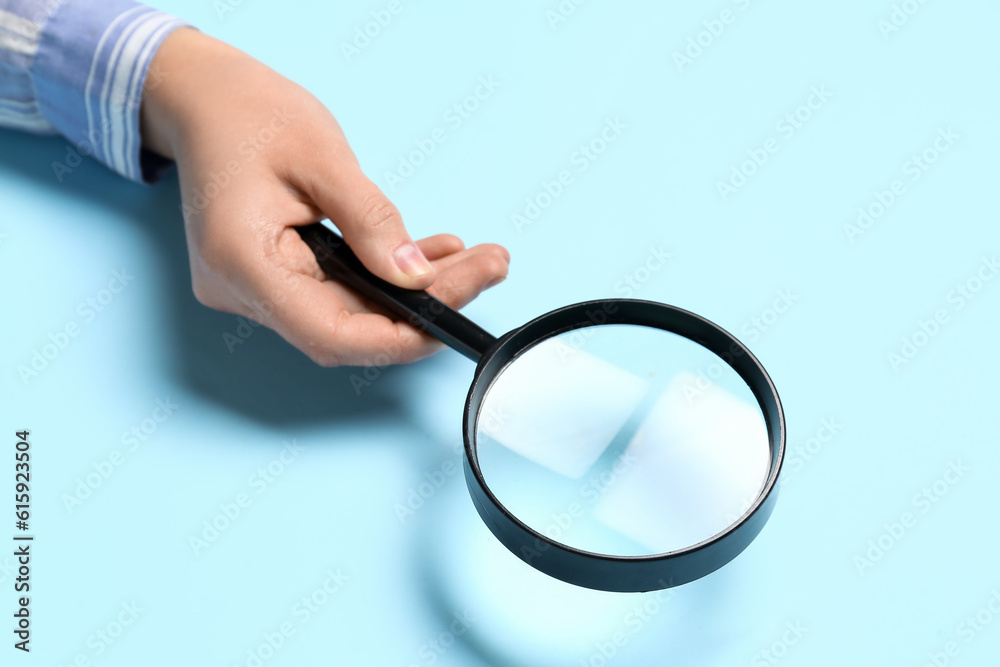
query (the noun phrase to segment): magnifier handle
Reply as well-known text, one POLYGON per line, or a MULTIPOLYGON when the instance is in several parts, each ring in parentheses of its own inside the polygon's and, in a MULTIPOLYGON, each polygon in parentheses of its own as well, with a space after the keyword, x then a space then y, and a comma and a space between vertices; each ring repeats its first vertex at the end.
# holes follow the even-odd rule
POLYGON ((355 290, 417 328, 428 333, 475 362, 479 361, 482 355, 496 340, 493 336, 459 313, 423 290, 409 290, 392 284, 371 273, 361 262, 340 236, 319 222, 296 229, 313 251, 320 266, 329 277, 355 290))

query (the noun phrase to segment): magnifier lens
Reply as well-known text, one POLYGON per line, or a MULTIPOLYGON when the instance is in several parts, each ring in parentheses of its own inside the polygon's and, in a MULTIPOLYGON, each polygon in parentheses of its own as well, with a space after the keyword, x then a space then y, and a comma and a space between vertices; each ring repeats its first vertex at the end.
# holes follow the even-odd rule
POLYGON ((610 324, 577 329, 542 341, 519 355, 492 381, 479 412, 476 443, 482 476, 499 503, 528 527, 566 546, 609 556, 649 556, 687 548, 715 536, 737 521, 760 495, 770 471, 770 449, 763 414, 749 387, 725 361, 695 342, 655 327, 610 324))

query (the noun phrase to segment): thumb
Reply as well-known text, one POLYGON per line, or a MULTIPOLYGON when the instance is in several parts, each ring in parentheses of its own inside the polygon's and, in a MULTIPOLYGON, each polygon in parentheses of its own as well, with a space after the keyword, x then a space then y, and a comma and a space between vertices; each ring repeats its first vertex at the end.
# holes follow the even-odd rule
POLYGON ((376 275, 396 285, 411 289, 424 289, 433 282, 436 271, 406 230, 399 211, 377 186, 362 173, 359 167, 345 165, 344 169, 331 170, 333 174, 327 173, 325 181, 310 188, 310 194, 319 208, 339 229, 348 245, 366 267, 376 275))

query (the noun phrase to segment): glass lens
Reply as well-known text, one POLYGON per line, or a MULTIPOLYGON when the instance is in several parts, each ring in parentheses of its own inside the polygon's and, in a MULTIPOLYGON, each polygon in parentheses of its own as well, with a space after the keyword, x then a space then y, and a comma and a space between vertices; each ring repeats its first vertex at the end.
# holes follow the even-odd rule
POLYGON ((529 527, 565 545, 592 552, 618 556, 654 555, 688 547, 714 536, 735 522, 759 496, 768 475, 770 456, 764 417, 748 386, 722 359, 693 341, 657 328, 617 324, 582 328, 543 341, 521 354, 494 380, 483 401, 477 426, 478 459, 485 481, 502 505, 529 527))

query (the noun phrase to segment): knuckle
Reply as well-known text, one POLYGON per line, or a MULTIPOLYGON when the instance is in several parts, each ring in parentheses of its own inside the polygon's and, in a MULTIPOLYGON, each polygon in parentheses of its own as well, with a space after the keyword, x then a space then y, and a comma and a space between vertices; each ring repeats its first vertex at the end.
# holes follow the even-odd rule
POLYGON ((477 246, 477 249, 481 251, 495 256, 501 259, 506 263, 509 263, 510 259, 510 255, 506 248, 497 244, 488 243, 477 246))
POLYGON ((452 253, 461 251, 465 249, 464 242, 457 236, 450 234, 442 234, 441 236, 444 246, 452 253))
POLYGON ((320 338, 314 341, 303 350, 311 360, 322 367, 331 368, 346 365, 346 361, 344 357, 339 332, 348 315, 346 311, 342 311, 339 315, 327 322, 320 338))
POLYGON ((483 256, 483 265, 488 274, 494 276, 506 276, 508 272, 509 268, 508 262, 505 258, 492 253, 488 253, 483 256))
POLYGON ((391 226, 402 222, 401 216, 396 206, 380 193, 376 193, 369 196, 364 202, 362 212, 362 225, 371 230, 378 230, 387 226, 391 226))
POLYGON ((427 290, 432 296, 449 306, 454 307, 460 301, 463 289, 450 275, 445 278, 435 281, 427 290))

